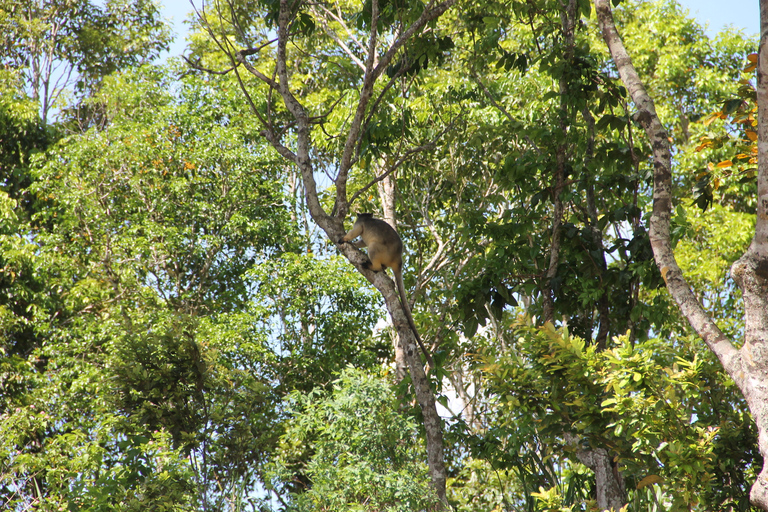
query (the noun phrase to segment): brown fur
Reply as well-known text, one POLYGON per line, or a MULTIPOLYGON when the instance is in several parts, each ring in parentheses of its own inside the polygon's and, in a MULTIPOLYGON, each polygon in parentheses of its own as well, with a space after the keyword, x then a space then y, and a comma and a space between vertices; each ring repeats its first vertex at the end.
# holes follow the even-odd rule
POLYGON ((360 236, 363 242, 361 247, 367 247, 369 260, 363 267, 375 271, 385 271, 387 267, 392 268, 400 295, 400 299, 404 309, 410 326, 419 345, 433 369, 435 365, 432 358, 425 349, 415 325, 406 295, 402 274, 402 260, 403 246, 402 241, 397 232, 384 220, 373 218, 372 214, 359 214, 353 227, 338 243, 348 242, 360 236))

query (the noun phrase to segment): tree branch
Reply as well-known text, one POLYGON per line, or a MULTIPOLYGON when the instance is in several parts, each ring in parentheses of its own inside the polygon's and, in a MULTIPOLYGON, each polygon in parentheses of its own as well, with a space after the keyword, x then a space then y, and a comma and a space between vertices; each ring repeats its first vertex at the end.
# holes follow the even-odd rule
MULTIPOLYGON (((365 73, 366 69, 365 65, 341 39, 337 33, 330 28, 325 17, 320 15, 314 5, 311 10, 321 22, 323 28, 328 36, 332 38, 354 63, 365 73)), ((350 32, 340 17, 335 15, 331 11, 321 4, 317 4, 324 12, 342 26, 347 31, 348 35, 350 32)), ((355 40, 356 43, 360 44, 359 41, 355 40)))
POLYGON ((456 0, 447 0, 433 7, 433 3, 428 4, 418 19, 399 36, 377 63, 375 50, 378 18, 378 1, 372 0, 371 39, 369 40, 368 57, 366 64, 366 71, 356 112, 349 131, 340 163, 339 172, 336 182, 337 193, 335 210, 337 217, 344 218, 348 210, 348 204, 346 198, 346 189, 348 173, 351 167, 352 155, 358 139, 366 110, 373 93, 373 86, 378 78, 390 63, 395 55, 416 32, 422 28, 430 21, 438 17, 454 4, 456 0))
POLYGON ((280 0, 278 19, 278 37, 276 71, 278 80, 277 89, 281 96, 286 107, 296 121, 297 125, 297 150, 294 160, 302 175, 305 187, 305 196, 310 213, 313 218, 330 235, 341 237, 341 222, 332 225, 325 221, 329 217, 319 202, 316 182, 314 178, 312 162, 309 153, 311 141, 310 135, 311 130, 309 117, 303 107, 290 90, 287 66, 287 46, 289 34, 288 28, 291 20, 290 0, 280 0))
POLYGON ((395 171, 411 156, 427 149, 435 148, 436 142, 453 125, 450 125, 443 130, 432 140, 420 146, 410 149, 403 155, 384 172, 380 175, 372 180, 363 187, 354 193, 348 204, 350 205, 362 194, 375 184, 383 180, 395 171))

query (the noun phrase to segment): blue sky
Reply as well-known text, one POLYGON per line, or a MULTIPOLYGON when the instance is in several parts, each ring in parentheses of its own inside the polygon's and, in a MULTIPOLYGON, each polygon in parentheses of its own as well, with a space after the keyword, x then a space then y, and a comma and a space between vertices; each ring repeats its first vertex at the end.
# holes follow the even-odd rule
MULTIPOLYGON (((759 0, 677 0, 681 5, 689 10, 691 14, 703 24, 708 25, 708 33, 711 37, 718 31, 728 25, 745 29, 746 34, 759 34, 759 0)), ((191 5, 188 0, 160 0, 164 7, 164 15, 173 21, 177 38, 170 51, 170 55, 180 55, 185 47, 184 36, 185 28, 182 23, 187 13, 191 11, 191 5)), ((200 6, 203 0, 195 0, 195 5, 200 6)))
POLYGON ((712 35, 727 25, 745 29, 747 34, 759 34, 759 0, 678 0, 680 4, 687 8, 693 16, 703 23, 708 23, 709 27, 708 35, 712 35))

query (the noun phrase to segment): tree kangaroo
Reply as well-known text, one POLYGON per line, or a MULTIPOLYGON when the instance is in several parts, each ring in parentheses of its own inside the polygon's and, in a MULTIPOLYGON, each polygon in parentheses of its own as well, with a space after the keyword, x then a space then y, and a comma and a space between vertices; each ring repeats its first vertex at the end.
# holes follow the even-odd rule
POLYGON ((402 265, 403 243, 397 232, 384 220, 373 218, 371 213, 362 213, 357 216, 355 224, 347 234, 339 240, 339 244, 348 242, 360 236, 363 242, 362 246, 368 248, 368 255, 369 261, 364 264, 365 268, 376 272, 385 271, 387 267, 392 268, 400 295, 400 299, 404 309, 410 326, 419 345, 431 367, 435 367, 434 361, 424 346, 415 325, 406 295, 402 274, 402 265))

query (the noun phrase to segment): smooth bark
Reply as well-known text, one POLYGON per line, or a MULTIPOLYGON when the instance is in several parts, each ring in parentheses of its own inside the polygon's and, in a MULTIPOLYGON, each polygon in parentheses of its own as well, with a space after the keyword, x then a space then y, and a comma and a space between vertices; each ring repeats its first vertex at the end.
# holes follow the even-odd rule
MULTIPOLYGON (((637 109, 635 118, 641 125, 652 144, 654 163, 654 180, 653 205, 649 234, 655 259, 671 295, 690 324, 718 358, 745 398, 758 430, 760 453, 768 461, 768 110, 768 83, 765 76, 768 68, 768 0, 760 0, 761 31, 757 87, 758 113, 758 202, 755 236, 745 254, 732 265, 732 275, 743 291, 746 327, 744 345, 738 350, 718 327, 699 302, 686 281, 675 259, 670 237, 670 222, 672 206, 671 156, 667 134, 660 122, 653 103, 634 67, 614 23, 609 0, 595 0, 596 11, 602 34, 621 77, 637 109)), ((768 469, 765 464, 750 493, 752 503, 763 510, 768 510, 768 469)))
MULTIPOLYGON (((283 134, 272 122, 269 112, 266 117, 255 108, 247 88, 241 79, 241 88, 251 104, 253 113, 261 120, 263 127, 262 135, 282 156, 296 165, 301 175, 304 186, 306 204, 312 218, 334 243, 345 234, 343 221, 349 210, 347 187, 349 172, 355 161, 355 153, 371 110, 377 105, 374 95, 374 85, 407 42, 454 4, 455 0, 428 3, 417 20, 394 35, 394 39, 388 47, 380 48, 378 12, 378 1, 370 2, 371 12, 370 28, 357 103, 339 158, 339 169, 335 178, 336 198, 333 216, 326 212, 319 201, 311 150, 312 119, 291 89, 288 48, 291 36, 290 29, 297 6, 291 0, 281 0, 279 5, 275 67, 273 76, 267 76, 248 62, 248 57, 257 54, 262 47, 235 51, 222 42, 218 42, 220 47, 230 55, 233 71, 237 73, 240 66, 278 93, 294 122, 295 141, 290 149, 283 141, 283 134)), ((364 269, 365 256, 351 244, 340 244, 339 249, 383 296, 399 338, 402 351, 410 373, 417 401, 421 409, 425 429, 428 463, 432 484, 442 504, 447 506, 446 491, 446 471, 444 462, 442 421, 437 412, 435 394, 431 388, 422 363, 416 340, 407 320, 394 282, 383 272, 377 273, 364 269)), ((359 68, 361 63, 358 58, 355 63, 359 68)))
POLYGON ((616 463, 608 450, 602 447, 586 449, 576 449, 576 456, 580 462, 589 468, 594 472, 596 481, 596 501, 599 511, 609 510, 620 511, 626 503, 626 496, 625 483, 616 463))
MULTIPOLYGON (((396 172, 393 172, 383 177, 377 184, 378 190, 383 212, 383 219, 397 231, 396 206, 396 172)), ((399 335, 397 335, 394 343, 395 363, 395 373, 397 381, 400 382, 405 378, 407 369, 406 345, 399 335)), ((383 169, 379 169, 378 175, 384 173, 383 169)))

